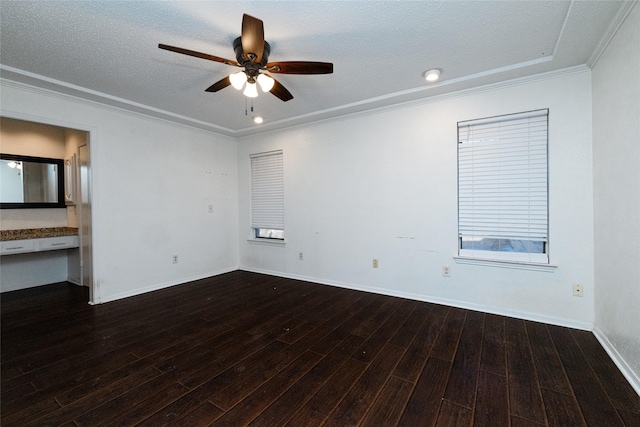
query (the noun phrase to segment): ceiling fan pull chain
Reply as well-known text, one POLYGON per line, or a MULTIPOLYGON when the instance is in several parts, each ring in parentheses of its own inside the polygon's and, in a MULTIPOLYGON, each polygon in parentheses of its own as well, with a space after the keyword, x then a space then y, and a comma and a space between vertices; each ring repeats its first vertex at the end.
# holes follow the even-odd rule
POLYGON ((248 114, 247 98, 245 96, 245 116, 249 115, 248 114))

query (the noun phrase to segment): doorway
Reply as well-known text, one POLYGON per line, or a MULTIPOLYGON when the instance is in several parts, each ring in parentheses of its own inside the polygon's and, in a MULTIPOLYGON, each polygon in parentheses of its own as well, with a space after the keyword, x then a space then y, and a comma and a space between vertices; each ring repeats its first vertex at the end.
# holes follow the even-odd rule
MULTIPOLYGON (((68 249, 65 259, 58 256, 56 275, 43 275, 40 281, 26 287, 37 286, 60 281, 60 262, 66 263, 67 281, 80 286, 86 286, 89 290, 89 304, 100 298, 96 293, 95 288, 93 261, 92 211, 92 172, 90 140, 92 132, 64 124, 25 116, 12 116, 3 114, 2 119, 5 124, 11 123, 10 129, 15 130, 7 146, 2 148, 10 151, 27 150, 22 155, 28 155, 64 159, 65 169, 65 184, 71 183, 70 187, 65 186, 65 208, 47 209, 10 210, 2 212, 2 219, 15 228, 44 228, 65 226, 78 229, 79 249, 68 249), (67 165, 73 165, 68 168, 73 173, 67 173, 67 165)), ((26 271, 38 271, 42 269, 37 260, 28 259, 30 263, 25 265, 26 271)))

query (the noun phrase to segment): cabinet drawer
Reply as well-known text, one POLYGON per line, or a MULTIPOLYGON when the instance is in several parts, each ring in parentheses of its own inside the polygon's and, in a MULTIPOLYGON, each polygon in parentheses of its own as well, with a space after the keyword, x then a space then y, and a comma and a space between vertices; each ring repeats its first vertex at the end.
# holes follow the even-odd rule
POLYGON ((65 236, 45 238, 35 239, 29 239, 6 241, 0 241, 0 255, 6 255, 27 253, 45 251, 51 251, 55 250, 79 247, 79 238, 76 234, 72 236, 65 236))
POLYGON ((0 254, 4 255, 7 254, 15 254, 33 252, 36 250, 36 241, 31 239, 29 240, 20 240, 4 241, 0 242, 0 254))
POLYGON ((63 236, 61 237, 54 237, 50 238, 38 239, 38 251, 44 251, 60 249, 79 247, 79 241, 78 236, 63 236))

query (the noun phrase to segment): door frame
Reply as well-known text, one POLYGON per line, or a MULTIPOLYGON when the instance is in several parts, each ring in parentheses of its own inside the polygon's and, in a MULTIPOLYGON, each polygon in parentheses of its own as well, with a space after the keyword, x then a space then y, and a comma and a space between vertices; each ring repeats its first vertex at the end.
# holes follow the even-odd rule
MULTIPOLYGON (((89 286, 89 304, 94 305, 101 302, 98 276, 99 268, 98 258, 96 255, 96 244, 99 240, 96 224, 97 212, 95 187, 96 157, 97 148, 95 142, 98 131, 96 127, 88 126, 84 124, 60 120, 55 118, 38 116, 12 111, 5 110, 0 107, 0 116, 20 120, 66 128, 71 130, 82 131, 87 133, 86 143, 89 149, 89 182, 88 191, 90 199, 91 210, 90 217, 90 240, 89 244, 90 248, 91 278, 91 286, 89 286)), ((79 152, 79 148, 75 151, 79 152)))

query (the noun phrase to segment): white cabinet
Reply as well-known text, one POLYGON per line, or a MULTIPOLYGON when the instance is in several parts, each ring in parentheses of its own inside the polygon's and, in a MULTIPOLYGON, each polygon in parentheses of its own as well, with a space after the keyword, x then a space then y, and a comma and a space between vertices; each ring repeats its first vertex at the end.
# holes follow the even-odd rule
POLYGON ((66 236, 42 238, 4 241, 0 242, 0 255, 6 255, 37 252, 57 250, 62 249, 75 248, 79 247, 79 239, 77 235, 70 236, 66 236))

